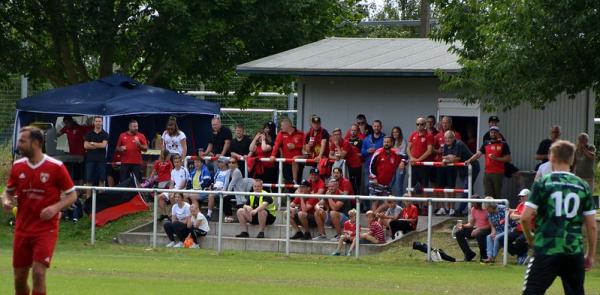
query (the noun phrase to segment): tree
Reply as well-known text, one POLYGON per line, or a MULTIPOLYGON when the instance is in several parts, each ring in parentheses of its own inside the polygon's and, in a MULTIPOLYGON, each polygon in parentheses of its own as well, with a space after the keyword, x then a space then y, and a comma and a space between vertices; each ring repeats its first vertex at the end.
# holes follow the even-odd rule
MULTIPOLYGON (((229 83, 235 75, 235 65, 289 49, 318 40, 330 34, 344 21, 358 21, 360 17, 356 0, 271 0, 267 1, 253 0, 92 0, 67 1, 53 0, 0 1, 0 66, 4 73, 24 74, 34 80, 50 81, 54 86, 63 86, 91 80, 117 72, 125 73, 143 82, 160 86, 172 87, 182 80, 210 81, 223 91, 229 90, 229 83)), ((254 76, 245 80, 241 94, 248 94, 270 78, 254 76)))
POLYGON ((507 110, 526 101, 534 108, 541 108, 561 93, 567 93, 571 98, 577 93, 588 88, 598 89, 598 83, 600 76, 600 55, 597 50, 600 46, 600 1, 590 0, 556 1, 534 0, 521 1, 503 0, 433 0, 437 10, 439 27, 433 30, 433 38, 451 44, 451 50, 459 56, 459 62, 463 67, 461 72, 455 75, 441 74, 445 90, 458 91, 462 99, 467 103, 478 102, 487 110, 507 110))

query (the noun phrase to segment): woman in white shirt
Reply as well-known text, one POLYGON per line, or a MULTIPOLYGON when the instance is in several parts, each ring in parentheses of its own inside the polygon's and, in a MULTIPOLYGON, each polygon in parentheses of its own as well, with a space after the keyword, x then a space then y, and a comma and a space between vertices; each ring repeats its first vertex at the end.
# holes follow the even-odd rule
POLYGON ((194 204, 190 206, 191 213, 191 217, 187 225, 191 233, 192 238, 195 244, 190 248, 199 248, 200 240, 203 237, 207 235, 210 230, 208 222, 206 218, 200 211, 197 205, 194 204))
POLYGON ((189 222, 191 217, 190 206, 189 204, 185 202, 181 193, 175 193, 173 197, 175 203, 172 207, 171 212, 171 220, 165 222, 163 226, 164 230, 168 237, 170 241, 165 247, 170 247, 179 248, 183 247, 183 242, 188 235, 189 231, 187 225, 189 222), (177 236, 178 242, 175 241, 177 236))
POLYGON ((174 116, 171 116, 167 123, 166 129, 163 133, 161 137, 162 141, 162 150, 167 150, 171 155, 178 154, 184 158, 187 154, 187 145, 186 136, 184 132, 178 129, 178 125, 174 116))

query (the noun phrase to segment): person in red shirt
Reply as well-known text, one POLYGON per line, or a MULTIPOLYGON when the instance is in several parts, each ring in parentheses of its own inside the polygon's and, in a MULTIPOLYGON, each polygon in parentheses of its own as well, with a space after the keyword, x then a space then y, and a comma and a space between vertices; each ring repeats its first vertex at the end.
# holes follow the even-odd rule
MULTIPOLYGON (((417 130, 410 135, 407 148, 407 152, 411 163, 424 161, 430 157, 433 153, 433 149, 434 139, 432 134, 428 133, 426 126, 426 122, 424 118, 418 118, 416 121, 417 130)), ((423 166, 412 166, 412 172, 411 187, 415 187, 418 182, 423 188, 428 185, 430 176, 429 167, 423 166)))
POLYGON ((122 154, 121 158, 120 177, 120 182, 130 177, 132 172, 139 181, 141 178, 141 170, 142 158, 141 153, 148 149, 148 145, 146 137, 142 133, 138 132, 138 122, 133 119, 129 121, 128 127, 128 131, 120 134, 116 146, 116 150, 122 154))
POLYGON ((350 248, 346 254, 346 256, 351 256, 356 242, 356 216, 357 212, 355 209, 351 209, 348 213, 349 219, 344 222, 343 233, 338 241, 338 245, 336 251, 331 254, 333 256, 339 256, 344 243, 350 244, 350 248))
POLYGON ((367 221, 369 225, 369 233, 361 233, 360 237, 365 243, 369 243, 378 244, 385 243, 385 234, 384 230, 382 226, 377 219, 376 214, 370 210, 366 212, 367 217, 367 221))
POLYGON ((343 176, 341 168, 337 167, 332 169, 332 178, 336 179, 338 181, 339 185, 339 189, 343 195, 353 195, 354 193, 352 184, 347 178, 343 177, 343 176))
MULTIPOLYGON (((403 234, 416 230, 418 219, 418 209, 411 201, 405 200, 403 202, 404 207, 401 214, 400 219, 390 221, 390 227, 392 235, 396 239, 401 238, 403 234)), ((404 197, 409 197, 409 195, 405 193, 404 197)))
POLYGON ((321 126, 321 118, 315 115, 311 116, 311 127, 305 136, 304 154, 306 154, 308 159, 314 159, 318 163, 323 156, 329 156, 328 147, 329 135, 328 131, 321 126))
POLYGON ((15 161, 12 165, 6 189, 1 198, 4 209, 10 212, 16 204, 18 198, 18 210, 16 221, 13 244, 13 261, 15 294, 30 294, 28 283, 29 272, 32 268, 33 294, 46 294, 46 273, 49 268, 58 236, 60 213, 62 209, 70 207, 77 198, 73 182, 64 164, 42 153, 42 148, 44 144, 44 135, 40 129, 33 127, 23 127, 19 132, 17 147, 23 158, 15 161))
POLYGON ((263 129, 256 134, 249 147, 249 151, 248 158, 256 157, 257 159, 253 159, 255 163, 254 162, 253 167, 247 159, 248 166, 253 168, 249 170, 253 178, 260 178, 266 183, 277 183, 277 171, 273 162, 263 162, 258 159, 262 158, 270 158, 273 147, 275 138, 275 125, 271 120, 263 125, 263 129))
MULTIPOLYGON (((292 217, 290 223, 296 234, 290 238, 293 239, 312 240, 312 238, 309 230, 309 226, 313 227, 316 226, 315 215, 315 207, 319 202, 319 198, 306 198, 296 197, 292 202, 290 208, 290 213, 292 217), (301 224, 304 230, 304 234, 299 228, 297 224, 301 224)), ((298 194, 311 194, 311 185, 309 181, 303 180, 296 192, 298 194)))
MULTIPOLYGON (((391 184, 395 176, 397 169, 404 167, 404 163, 399 155, 392 150, 393 142, 393 138, 390 136, 385 136, 383 143, 383 148, 376 150, 371 160, 369 167, 371 183, 369 191, 370 195, 389 195, 391 192, 391 184), (383 190, 378 189, 376 186, 382 186, 383 190)), ((371 210, 378 214, 385 206, 381 201, 375 200, 371 202, 371 210)))
POLYGON ((310 176, 309 181, 311 190, 310 190, 312 194, 324 194, 326 190, 325 183, 320 177, 319 174, 319 170, 316 168, 312 168, 310 171, 310 176))
MULTIPOLYGON (((303 158, 302 152, 304 139, 304 133, 296 129, 292 124, 291 120, 287 118, 281 119, 281 130, 277 135, 271 154, 271 158, 273 162, 278 154, 283 158, 289 159, 296 158, 303 158)), ((283 174, 285 181, 297 183, 299 180, 299 171, 305 166, 298 163, 294 162, 290 164, 286 163, 283 164, 283 174)))
POLYGON ((159 183, 157 187, 163 189, 168 187, 171 179, 171 171, 173 170, 173 166, 170 160, 169 161, 170 152, 166 149, 162 151, 161 150, 161 154, 158 160, 154 162, 153 168, 149 177, 150 180, 152 180, 156 174, 157 177, 156 182, 159 183))
POLYGON ((434 136, 436 136, 439 132, 436 127, 437 122, 436 121, 436 116, 432 115, 428 115, 426 119, 426 128, 427 132, 434 136))
POLYGON ((478 159, 483 155, 485 155, 484 185, 484 191, 486 196, 491 196, 495 198, 501 198, 503 181, 505 169, 505 163, 510 162, 512 159, 509 147, 507 143, 498 138, 500 131, 498 127, 492 126, 490 129, 490 134, 491 140, 484 142, 480 150, 464 163, 467 164, 478 159))
POLYGON ((342 139, 341 134, 341 129, 337 128, 332 131, 332 136, 329 145, 329 158, 336 161, 343 159, 345 160, 349 175, 349 179, 351 183, 353 192, 357 192, 360 186, 360 182, 362 178, 362 162, 360 154, 360 149, 355 148, 348 140, 342 139))
MULTIPOLYGON (((515 230, 508 232, 508 252, 512 255, 517 255, 517 264, 524 264, 526 261, 528 250, 528 244, 522 229, 522 225, 519 221, 515 230)), ((513 220, 520 221, 521 216, 525 208, 525 202, 527 202, 530 191, 529 189, 523 189, 518 193, 519 199, 519 203, 514 211, 509 214, 509 218, 513 220)), ((531 230, 533 233, 535 224, 535 216, 533 216, 530 223, 533 227, 531 230)))
MULTIPOLYGON (((63 121, 64 127, 59 131, 57 136, 60 136, 66 133, 69 149, 69 155, 83 156, 85 155, 84 142, 84 137, 87 133, 89 129, 85 127, 78 124, 71 116, 67 115, 68 116, 64 116, 63 121)), ((75 182, 79 183, 83 180, 84 168, 83 157, 81 160, 72 163, 72 177, 75 182)))
MULTIPOLYGON (((361 141, 365 139, 365 137, 373 133, 373 128, 370 124, 369 126, 366 116, 363 114, 358 114, 356 117, 355 125, 357 126, 357 130, 356 136, 360 138, 361 141)), ((348 130, 345 136, 345 139, 349 139, 352 135, 351 134, 352 129, 348 130)))
MULTIPOLYGON (((312 240, 327 240, 324 229, 324 225, 330 225, 334 227, 337 234, 332 240, 337 242, 342 232, 343 223, 347 220, 347 216, 344 213, 344 208, 346 204, 344 200, 333 198, 323 199, 319 202, 315 217, 319 233, 321 234, 312 240)), ((328 183, 327 192, 324 194, 333 196, 338 195, 343 195, 339 189, 339 183, 335 178, 331 178, 328 183)))

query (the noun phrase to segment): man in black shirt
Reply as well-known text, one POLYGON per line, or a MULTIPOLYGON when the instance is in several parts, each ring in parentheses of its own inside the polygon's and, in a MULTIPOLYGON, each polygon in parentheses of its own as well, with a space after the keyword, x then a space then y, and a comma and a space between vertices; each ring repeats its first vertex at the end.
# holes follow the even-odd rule
POLYGON ((551 127, 550 132, 550 138, 541 141, 538 147, 535 158, 536 160, 541 161, 536 167, 536 171, 539 166, 540 165, 548 161, 548 155, 550 147, 556 140, 560 139, 561 131, 561 127, 558 125, 556 125, 551 127))
POLYGON ((226 127, 222 126, 221 121, 219 117, 214 117, 211 122, 212 130, 211 136, 207 147, 205 151, 199 155, 201 156, 210 155, 214 155, 215 157, 226 156, 230 156, 230 148, 232 137, 232 133, 230 129, 226 127))
POLYGON ((95 185, 104 186, 106 177, 106 148, 109 136, 108 133, 103 130, 103 118, 99 116, 95 116, 93 123, 95 128, 84 136, 84 144, 85 154, 84 158, 85 166, 85 180, 87 185, 95 185))
MULTIPOLYGON (((238 159, 248 155, 251 142, 251 140, 249 136, 245 134, 245 129, 243 124, 237 124, 235 131, 235 137, 231 141, 231 157, 238 159)), ((243 175, 245 175, 245 169, 246 165, 239 165, 239 168, 243 175)))

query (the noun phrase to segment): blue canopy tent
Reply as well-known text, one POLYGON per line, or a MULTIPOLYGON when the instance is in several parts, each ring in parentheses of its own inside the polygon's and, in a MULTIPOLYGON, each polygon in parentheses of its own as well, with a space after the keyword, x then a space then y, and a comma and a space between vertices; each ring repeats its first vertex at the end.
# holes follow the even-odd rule
POLYGON ((17 109, 12 142, 16 143, 17 132, 21 126, 25 126, 36 121, 55 122, 58 116, 71 115, 104 116, 105 131, 110 133, 109 150, 109 159, 112 158, 112 150, 120 133, 127 130, 127 123, 131 118, 139 121, 139 130, 151 141, 156 132, 163 133, 168 117, 172 115, 177 116, 178 127, 187 135, 188 152, 192 152, 197 148, 206 146, 210 135, 210 121, 212 117, 220 113, 220 108, 217 104, 201 100, 169 90, 142 84, 126 76, 117 74, 115 75, 76 85, 50 90, 41 94, 22 99, 17 102, 17 109))

